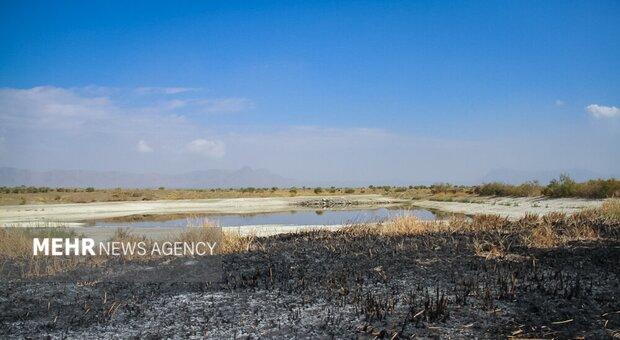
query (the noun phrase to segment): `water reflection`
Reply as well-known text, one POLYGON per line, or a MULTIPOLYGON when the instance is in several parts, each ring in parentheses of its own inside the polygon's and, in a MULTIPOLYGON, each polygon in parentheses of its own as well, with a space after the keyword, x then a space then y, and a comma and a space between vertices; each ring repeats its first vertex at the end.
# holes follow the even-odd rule
POLYGON ((385 208, 342 210, 301 210, 284 212, 257 214, 214 214, 198 216, 194 214, 186 215, 177 215, 166 220, 159 217, 137 219, 130 217, 125 221, 95 221, 93 225, 100 226, 117 227, 121 226, 142 227, 185 227, 188 223, 188 218, 206 218, 222 227, 249 225, 333 225, 383 221, 389 218, 412 215, 425 220, 437 219, 435 213, 425 209, 400 207, 391 209, 385 208))

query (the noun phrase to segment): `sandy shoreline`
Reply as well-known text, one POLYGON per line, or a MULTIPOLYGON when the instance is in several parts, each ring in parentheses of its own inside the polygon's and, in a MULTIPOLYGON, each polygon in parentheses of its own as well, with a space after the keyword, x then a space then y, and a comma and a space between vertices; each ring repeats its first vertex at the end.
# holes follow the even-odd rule
POLYGON ((600 207, 605 200, 599 199, 591 199, 569 198, 550 199, 542 197, 489 197, 483 198, 478 203, 422 200, 411 201, 413 205, 422 208, 438 210, 445 212, 460 213, 468 215, 481 214, 493 214, 502 216, 512 219, 517 219, 528 213, 542 215, 552 212, 556 212, 573 213, 586 208, 593 208, 600 207))
POLYGON ((225 214, 264 213, 288 211, 296 208, 301 209, 298 204, 308 201, 320 201, 321 199, 340 200, 348 202, 347 207, 359 207, 396 204, 407 202, 402 200, 389 198, 379 195, 348 195, 346 196, 326 196, 322 197, 312 196, 257 198, 216 199, 186 200, 146 201, 136 202, 105 202, 74 204, 17 205, 9 206, 0 206, 0 224, 35 224, 43 222, 62 222, 71 225, 80 225, 75 223, 81 221, 102 219, 144 214, 204 213, 225 214))
MULTIPOLYGON (((300 202, 319 202, 323 199, 344 201, 349 204, 337 208, 360 208, 376 206, 387 206, 408 203, 418 207, 446 212, 468 214, 495 214, 513 219, 517 219, 527 213, 543 215, 554 211, 572 213, 585 208, 594 208, 600 206, 604 200, 592 200, 573 198, 551 199, 544 198, 492 197, 485 198, 477 197, 476 203, 421 200, 400 200, 377 195, 350 195, 346 196, 327 196, 321 197, 309 196, 261 198, 212 199, 127 202, 106 202, 75 204, 56 204, 0 206, 0 225, 29 227, 56 226, 81 227, 81 231, 101 235, 110 233, 98 227, 85 227, 82 221, 121 217, 141 214, 160 215, 182 213, 221 214, 268 213, 315 208, 311 207, 301 207, 300 202)), ((253 234, 264 236, 323 227, 315 225, 309 226, 263 225, 261 226, 245 226, 232 228, 244 234, 253 234)), ((152 228, 151 233, 160 234, 166 232, 166 228, 152 228)), ((140 232, 147 232, 147 228, 140 228, 140 232)))

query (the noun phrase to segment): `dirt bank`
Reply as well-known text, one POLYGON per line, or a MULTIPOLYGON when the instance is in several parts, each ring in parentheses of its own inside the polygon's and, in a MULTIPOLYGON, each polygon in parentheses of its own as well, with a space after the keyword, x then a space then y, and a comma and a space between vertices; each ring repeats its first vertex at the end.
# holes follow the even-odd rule
POLYGON ((204 213, 262 213, 286 211, 294 207, 307 206, 313 206, 312 202, 318 201, 317 205, 332 204, 339 207, 350 206, 358 207, 395 204, 404 201, 377 195, 348 195, 346 196, 332 196, 316 197, 308 196, 286 197, 189 200, 177 200, 130 202, 106 202, 75 204, 17 205, 7 206, 0 206, 0 224, 21 224, 25 226, 42 222, 72 222, 145 214, 204 213))
POLYGON ((494 214, 506 217, 510 219, 517 219, 528 213, 543 215, 552 212, 559 212, 572 213, 587 208, 595 208, 601 206, 604 200, 594 199, 565 198, 557 199, 550 199, 539 197, 491 197, 483 198, 476 197, 475 200, 471 199, 471 202, 461 201, 443 201, 415 200, 411 203, 422 208, 439 210, 445 212, 460 213, 469 215, 480 214, 494 214))

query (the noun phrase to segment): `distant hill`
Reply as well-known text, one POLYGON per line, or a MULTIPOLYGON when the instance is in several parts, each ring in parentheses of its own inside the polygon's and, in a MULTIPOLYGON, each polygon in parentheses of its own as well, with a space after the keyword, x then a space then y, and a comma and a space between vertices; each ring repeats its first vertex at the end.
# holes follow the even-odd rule
POLYGON ((511 184, 519 184, 528 181, 537 180, 542 184, 546 184, 551 180, 559 177, 560 174, 568 174, 570 177, 579 182, 586 181, 590 179, 607 178, 613 177, 613 176, 582 169, 571 169, 547 171, 528 171, 509 169, 496 169, 488 173, 482 178, 481 183, 500 182, 511 184))
POLYGON ((109 171, 63 170, 35 171, 6 167, 0 167, 0 186, 18 186, 79 187, 114 188, 118 187, 129 188, 155 188, 163 186, 169 188, 224 188, 231 187, 235 188, 242 187, 287 187, 293 185, 293 181, 272 173, 267 170, 246 167, 236 170, 222 170, 216 169, 197 171, 171 175, 154 173, 142 173, 144 174, 109 171))

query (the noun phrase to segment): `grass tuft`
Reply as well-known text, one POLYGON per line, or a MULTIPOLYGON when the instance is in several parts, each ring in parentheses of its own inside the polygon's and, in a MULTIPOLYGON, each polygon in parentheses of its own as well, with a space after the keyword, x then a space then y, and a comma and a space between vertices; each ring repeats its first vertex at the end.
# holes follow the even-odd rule
POLYGON ((606 217, 620 221, 620 198, 613 198, 615 199, 610 199, 605 201, 600 209, 602 214, 606 217))

